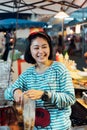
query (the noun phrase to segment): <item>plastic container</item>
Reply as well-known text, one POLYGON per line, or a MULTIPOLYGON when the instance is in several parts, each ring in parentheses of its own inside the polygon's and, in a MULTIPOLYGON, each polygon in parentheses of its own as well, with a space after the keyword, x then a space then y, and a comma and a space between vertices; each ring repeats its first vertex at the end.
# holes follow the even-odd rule
POLYGON ((87 104, 87 93, 85 92, 81 93, 83 94, 82 98, 83 98, 85 104, 87 104))

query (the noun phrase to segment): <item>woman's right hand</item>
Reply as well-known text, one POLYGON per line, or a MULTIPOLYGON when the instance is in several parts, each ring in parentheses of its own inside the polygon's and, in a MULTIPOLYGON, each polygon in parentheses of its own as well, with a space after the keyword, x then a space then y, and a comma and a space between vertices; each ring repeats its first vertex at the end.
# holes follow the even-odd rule
POLYGON ((15 91, 14 89, 14 98, 16 102, 16 103, 21 104, 23 103, 23 93, 20 89, 16 89, 15 91))

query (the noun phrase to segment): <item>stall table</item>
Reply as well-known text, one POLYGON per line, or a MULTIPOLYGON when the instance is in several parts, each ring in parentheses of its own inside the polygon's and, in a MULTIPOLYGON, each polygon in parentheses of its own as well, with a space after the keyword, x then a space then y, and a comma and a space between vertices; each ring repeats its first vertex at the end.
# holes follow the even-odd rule
POLYGON ((74 105, 72 105, 72 111, 71 116, 72 126, 76 126, 87 125, 87 106, 84 101, 82 97, 82 92, 87 91, 87 88, 78 84, 74 84, 75 93, 76 97, 76 101, 74 105))
POLYGON ((77 101, 84 109, 87 109, 87 104, 85 104, 84 100, 81 98, 77 98, 76 102, 77 101))
POLYGON ((83 92, 87 91, 87 87, 82 86, 80 85, 74 84, 75 94, 76 98, 81 98, 82 96, 82 92, 83 92))

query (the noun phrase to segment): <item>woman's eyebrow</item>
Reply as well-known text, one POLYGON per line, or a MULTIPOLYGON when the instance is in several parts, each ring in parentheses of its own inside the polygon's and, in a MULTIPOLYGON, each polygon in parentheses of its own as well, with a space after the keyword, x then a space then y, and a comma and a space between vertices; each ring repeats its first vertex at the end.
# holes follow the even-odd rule
POLYGON ((46 46, 48 44, 44 44, 41 46, 46 46))
MULTIPOLYGON (((47 46, 47 44, 42 44, 41 46, 47 46)), ((32 45, 35 46, 39 46, 41 45, 34 44, 36 45, 32 45)))

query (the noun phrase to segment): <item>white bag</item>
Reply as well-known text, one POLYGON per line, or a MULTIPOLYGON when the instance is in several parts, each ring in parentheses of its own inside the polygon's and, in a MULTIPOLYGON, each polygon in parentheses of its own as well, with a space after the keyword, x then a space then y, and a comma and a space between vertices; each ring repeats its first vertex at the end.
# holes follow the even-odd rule
POLYGON ((24 102, 23 106, 24 104, 23 109, 23 114, 24 126, 24 130, 34 130, 35 120, 35 101, 30 99, 26 96, 24 96, 24 102))

